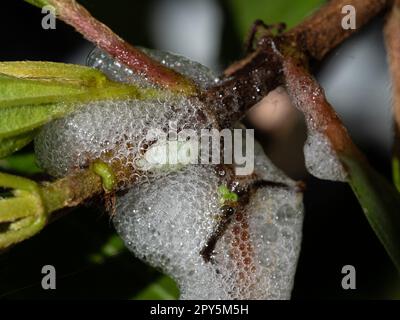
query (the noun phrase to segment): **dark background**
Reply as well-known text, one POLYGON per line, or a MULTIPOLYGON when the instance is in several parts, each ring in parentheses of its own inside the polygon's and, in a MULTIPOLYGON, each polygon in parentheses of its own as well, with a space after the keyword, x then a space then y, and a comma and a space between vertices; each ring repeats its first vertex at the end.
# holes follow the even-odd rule
MULTIPOLYGON (((276 164, 281 165, 293 178, 306 180, 304 236, 292 299, 329 298, 352 299, 364 298, 373 299, 391 299, 400 297, 400 283, 394 268, 387 255, 368 224, 359 205, 350 188, 345 184, 318 180, 307 175, 304 167, 301 148, 305 138, 304 124, 301 120, 290 128, 289 133, 283 138, 279 131, 273 132, 247 121, 247 125, 257 127, 259 139, 276 164), (346 264, 354 265, 357 271, 357 289, 346 291, 341 288, 342 268, 346 264)), ((160 274, 139 261, 126 251, 102 261, 93 261, 92 256, 97 253, 114 231, 107 215, 97 208, 82 208, 71 212, 49 226, 37 236, 0 255, 0 298, 6 299, 25 298, 134 298, 160 278, 160 274), (41 287, 41 267, 46 264, 54 265, 57 270, 57 290, 44 291, 41 287)), ((390 118, 384 117, 378 121, 374 114, 390 114, 386 65, 381 34, 382 16, 365 31, 349 41, 331 55, 323 65, 318 67, 320 78, 326 88, 328 96, 344 119, 359 146, 365 151, 374 166, 389 177, 390 118), (375 105, 367 106, 372 89, 378 90, 382 97, 375 105), (348 91, 336 86, 347 81, 352 77, 353 84, 348 91), (362 69, 355 72, 342 66, 348 63, 362 69), (372 73, 369 77, 362 75, 364 63, 372 73), (351 105, 340 105, 341 101, 352 101, 351 105), (335 71, 344 69, 351 71, 339 74, 335 71), (364 56, 365 50, 372 54, 372 58, 364 56)), ((41 24, 42 15, 38 9, 18 0, 1 3, 0 31, 2 42, 0 49, 0 61, 25 60, 42 60, 77 63, 84 63, 91 46, 69 27, 58 21, 56 30, 42 30, 41 24)), ((88 1, 80 1, 98 18, 131 43, 142 46, 159 48, 159 44, 154 39, 154 26, 150 23, 156 9, 162 6, 161 1, 150 1, 114 0, 111 7, 108 1, 88 1)), ((209 34, 219 46, 203 59, 217 69, 227 65, 242 54, 243 33, 237 23, 230 1, 211 1, 218 12, 215 32, 209 34)), ((166 291, 170 290, 170 284, 160 286, 166 291)), ((147 297, 169 297, 155 294, 147 297)), ((265 1, 258 1, 260 7, 265 5, 265 1)), ((29 146, 23 153, 31 152, 29 146)))

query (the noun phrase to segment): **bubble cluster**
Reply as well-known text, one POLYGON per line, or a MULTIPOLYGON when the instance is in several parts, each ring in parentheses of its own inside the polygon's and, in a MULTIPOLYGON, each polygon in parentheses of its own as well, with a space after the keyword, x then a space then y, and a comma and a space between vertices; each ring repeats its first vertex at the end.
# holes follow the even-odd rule
MULTIPOLYGON (((174 70, 179 73, 193 80, 200 88, 204 89, 218 82, 217 76, 208 68, 196 62, 190 60, 184 57, 167 52, 143 48, 138 48, 149 56, 163 65, 174 70)), ((111 79, 115 81, 130 83, 133 83, 143 87, 147 87, 152 86, 146 78, 139 74, 134 73, 133 71, 114 59, 106 53, 100 49, 95 48, 88 57, 87 63, 88 65, 98 69, 107 75, 111 79)))
MULTIPOLYGON (((158 151, 158 136, 147 137, 151 127, 165 133, 173 125, 178 131, 187 128, 196 131, 218 127, 213 116, 197 98, 169 97, 161 99, 93 102, 82 106, 74 113, 45 125, 35 140, 35 149, 39 163, 49 174, 60 177, 88 166, 93 161, 98 159, 111 164, 125 192, 116 196, 116 210, 113 220, 115 227, 127 246, 135 255, 174 278, 180 287, 182 299, 289 299, 300 247, 303 212, 301 193, 296 190, 296 184, 275 167, 264 154, 261 147, 255 143, 255 169, 253 174, 245 177, 236 177, 232 165, 187 165, 178 169, 144 173, 137 170, 137 164, 149 150, 158 151), (224 201, 220 193, 221 187, 236 195, 224 201)), ((169 54, 146 51, 167 66, 192 77, 202 88, 212 84, 215 78, 209 71, 195 63, 169 54)), ((89 58, 89 63, 115 80, 149 86, 147 81, 96 49, 89 58)))
POLYGON ((305 163, 308 171, 314 176, 318 178, 323 179, 343 182, 347 181, 347 174, 336 153, 332 148, 331 144, 326 136, 320 133, 315 130, 309 129, 307 139, 304 148, 305 163))
MULTIPOLYGON (((296 183, 291 179, 284 174, 280 169, 276 168, 272 162, 268 157, 264 155, 264 152, 261 145, 255 141, 254 146, 254 151, 255 155, 254 160, 254 171, 257 175, 262 177, 265 181, 273 181, 279 183, 285 184, 288 186, 295 188, 296 183)), ((245 144, 243 144, 243 148, 245 148, 245 144)))
MULTIPOLYGON (((148 148, 172 127, 176 127, 177 130, 190 129, 197 131, 218 126, 211 114, 198 98, 193 97, 187 98, 170 95, 159 99, 139 100, 113 100, 93 102, 78 107, 77 111, 61 119, 56 120, 44 126, 35 140, 35 148, 39 165, 50 174, 56 177, 61 177, 73 171, 86 167, 93 161, 99 159, 122 170, 115 172, 122 187, 126 187, 141 177, 136 165, 148 148), (160 135, 155 134, 149 139, 148 134, 150 130, 159 131, 160 135), (127 177, 127 172, 132 175, 127 177)), ((95 49, 88 58, 89 65, 98 68, 112 80, 149 86, 148 81, 98 49, 95 49)), ((194 78, 202 86, 213 83, 215 76, 205 67, 181 57, 166 53, 146 49, 144 50, 167 66, 194 78)))
POLYGON ((331 121, 329 107, 322 112, 321 106, 326 103, 326 99, 324 91, 315 81, 301 70, 294 62, 289 60, 284 63, 284 70, 286 81, 286 88, 294 104, 299 110, 303 112, 308 130, 308 136, 304 148, 305 163, 308 170, 313 176, 322 179, 337 181, 347 181, 347 174, 328 138, 323 134, 323 130, 325 130, 331 121))
POLYGON ((106 163, 112 164, 118 171, 114 173, 123 180, 134 181, 137 174, 136 164, 143 156, 147 149, 162 135, 168 133, 174 125, 179 129, 189 128, 196 130, 213 127, 212 121, 207 118, 199 107, 201 103, 193 99, 180 98, 172 100, 135 100, 94 102, 84 105, 76 112, 66 117, 53 121, 45 126, 35 139, 35 149, 39 165, 52 175, 56 177, 61 177, 75 170, 87 167, 92 161, 100 159, 106 163), (132 175, 128 177, 127 172, 132 175))
MULTIPOLYGON (((115 227, 127 246, 135 255, 174 278, 181 289, 181 299, 289 299, 291 291, 300 247, 303 211, 301 194, 289 187, 257 187, 239 196, 240 205, 232 208, 231 216, 225 228, 220 230, 221 223, 227 217, 221 207, 217 190, 220 185, 229 184, 230 175, 217 175, 214 166, 189 165, 182 171, 172 173, 156 181, 149 181, 139 186, 134 187, 127 193, 117 199, 117 208, 114 220, 115 227), (203 251, 217 232, 221 233, 208 260, 204 256, 203 251), (240 198, 248 199, 242 204, 240 198)), ((270 162, 269 171, 279 176, 279 172, 270 162)), ((262 154, 257 154, 257 163, 265 161, 266 157, 262 154)), ((254 179, 264 179, 266 176, 258 176, 254 179)))

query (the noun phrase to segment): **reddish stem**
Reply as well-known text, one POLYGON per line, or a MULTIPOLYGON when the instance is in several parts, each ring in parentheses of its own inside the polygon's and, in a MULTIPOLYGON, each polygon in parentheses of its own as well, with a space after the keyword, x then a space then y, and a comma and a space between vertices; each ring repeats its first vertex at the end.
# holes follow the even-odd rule
POLYGON ((133 47, 118 36, 108 27, 94 18, 88 11, 74 0, 49 0, 49 3, 55 7, 57 14, 61 20, 72 26, 88 40, 94 43, 100 48, 127 66, 134 71, 146 77, 149 81, 172 90, 187 93, 192 93, 196 92, 196 87, 192 81, 181 75, 173 70, 166 67, 149 57, 141 51, 133 47))
POLYGON ((311 130, 315 130, 325 135, 329 140, 333 149, 340 155, 354 156, 360 159, 364 158, 352 141, 346 129, 334 109, 327 100, 323 89, 309 72, 300 64, 290 57, 286 57, 283 63, 283 67, 285 78, 286 89, 294 104, 304 115, 308 126, 311 130))

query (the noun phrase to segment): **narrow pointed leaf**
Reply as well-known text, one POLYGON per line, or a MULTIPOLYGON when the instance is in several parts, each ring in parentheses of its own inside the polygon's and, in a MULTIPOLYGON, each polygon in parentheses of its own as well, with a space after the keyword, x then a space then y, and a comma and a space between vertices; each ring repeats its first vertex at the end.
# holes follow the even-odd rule
MULTIPOLYGON (((4 159, 0 159, 0 170, 11 170, 15 172, 27 175, 31 175, 43 172, 43 170, 38 167, 35 154, 32 152, 27 153, 20 153, 12 155, 4 159)), ((1 141, 0 144, 1 146, 1 141)))
POLYGON ((371 226, 383 245, 399 271, 400 271, 400 193, 382 176, 366 163, 358 161, 349 157, 340 157, 347 169, 349 174, 349 182, 362 207, 365 214, 371 226))
POLYGON ((145 288, 132 299, 137 300, 174 300, 178 299, 179 295, 179 290, 175 282, 170 277, 166 276, 162 276, 145 288))
POLYGON ((33 139, 35 135, 36 131, 32 131, 8 138, 0 139, 0 159, 12 154, 17 151, 21 149, 31 142, 33 139))
POLYGON ((27 2, 35 6, 40 7, 40 8, 44 6, 49 5, 49 2, 46 0, 24 0, 27 2))
POLYGON ((9 138, 16 135, 19 136, 43 125, 51 120, 62 116, 72 112, 75 108, 75 104, 66 104, 61 103, 57 104, 29 105, 16 106, 4 108, 0 111, 0 138, 9 138))

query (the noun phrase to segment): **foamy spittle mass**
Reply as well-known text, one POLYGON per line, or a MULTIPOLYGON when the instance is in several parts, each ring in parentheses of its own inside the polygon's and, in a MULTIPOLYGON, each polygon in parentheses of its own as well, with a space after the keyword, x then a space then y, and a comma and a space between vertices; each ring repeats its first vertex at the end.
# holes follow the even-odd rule
MULTIPOLYGON (((303 215, 302 194, 296 189, 296 184, 273 165, 259 145, 255 145, 255 169, 253 174, 246 177, 235 177, 233 165, 189 165, 169 170, 138 171, 137 164, 149 150, 158 151, 157 136, 150 140, 146 138, 149 128, 167 129, 172 120, 179 129, 188 128, 196 131, 216 126, 212 115, 208 114, 200 101, 195 98, 173 97, 160 99, 93 102, 82 106, 73 114, 46 125, 35 140, 35 147, 40 165, 54 176, 61 177, 88 167, 92 161, 100 159, 116 168, 122 168, 116 174, 126 192, 116 197, 116 210, 113 221, 117 231, 127 246, 136 256, 175 279, 181 291, 181 299, 289 299, 292 288, 300 247, 303 215)), ((213 84, 215 76, 204 67, 180 57, 152 51, 151 55, 164 64, 191 77, 203 88, 213 84)), ((89 58, 90 64, 99 69, 114 80, 145 86, 151 86, 143 77, 135 74, 97 49, 89 58)))

